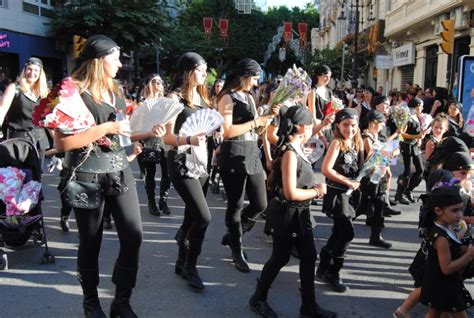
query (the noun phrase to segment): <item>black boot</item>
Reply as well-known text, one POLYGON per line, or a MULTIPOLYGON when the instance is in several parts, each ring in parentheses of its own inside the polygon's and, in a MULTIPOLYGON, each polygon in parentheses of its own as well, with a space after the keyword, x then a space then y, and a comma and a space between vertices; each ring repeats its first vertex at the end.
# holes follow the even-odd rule
POLYGON ((316 275, 319 279, 323 279, 325 273, 330 263, 331 256, 328 250, 324 247, 323 247, 320 252, 319 257, 319 264, 316 271, 316 275))
POLYGON ((268 288, 263 287, 260 281, 258 281, 256 290, 252 296, 249 301, 249 305, 250 309, 259 315, 266 318, 274 318, 278 317, 276 313, 270 306, 267 301, 268 288))
POLYGON ((106 229, 112 229, 112 221, 110 215, 108 216, 104 216, 103 219, 103 228, 106 229))
POLYGON ((334 291, 342 293, 343 292, 347 291, 349 288, 343 282, 340 277, 339 273, 343 265, 344 261, 344 257, 337 257, 331 256, 331 260, 328 268, 324 276, 324 280, 334 291))
POLYGON ((171 210, 169 208, 167 204, 167 200, 165 198, 161 197, 159 201, 159 208, 163 214, 168 215, 172 214, 171 213, 171 210))
POLYGON ((132 292, 133 287, 135 287, 137 272, 137 268, 129 268, 120 266, 116 262, 112 278, 113 283, 116 285, 115 297, 111 305, 110 314, 110 318, 134 318, 138 317, 132 309, 130 305, 130 299, 132 292))
POLYGON ((395 201, 398 203, 405 205, 409 205, 410 201, 405 197, 405 192, 408 185, 409 177, 407 177, 399 176, 398 180, 397 181, 397 188, 395 196, 395 201))
POLYGON ((160 216, 160 211, 157 206, 154 197, 152 198, 154 199, 149 199, 148 202, 148 210, 150 214, 156 216, 160 216))
POLYGON ((194 288, 200 290, 204 289, 205 287, 200 277, 196 267, 197 263, 197 259, 200 254, 203 240, 201 239, 188 239, 189 243, 189 247, 186 253, 185 262, 182 272, 182 276, 187 280, 189 285, 194 288))
POLYGON ((70 228, 69 223, 69 216, 61 216, 60 223, 61 228, 63 232, 69 232, 70 228))
POLYGON ((156 185, 154 180, 150 183, 149 179, 147 183, 146 181, 145 188, 146 192, 148 201, 148 212, 152 215, 156 216, 160 216, 160 211, 157 206, 155 198, 155 187, 156 185))
POLYGON ((232 224, 229 228, 229 237, 230 247, 232 251, 232 258, 234 263, 237 270, 247 273, 250 272, 250 268, 247 262, 243 252, 242 245, 240 226, 237 222, 236 224, 232 224))
POLYGON ((416 201, 412 194, 412 191, 421 183, 422 179, 422 177, 415 173, 413 173, 410 177, 408 184, 408 185, 405 191, 405 195, 407 198, 411 203, 415 203, 416 201))
POLYGON ((81 284, 83 291, 84 298, 83 301, 84 316, 88 318, 105 318, 106 316, 102 309, 99 301, 97 288, 99 281, 99 273, 97 268, 93 269, 84 269, 78 268, 78 278, 81 284))
POLYGON ((184 263, 185 265, 187 246, 184 232, 180 227, 177 232, 175 236, 175 240, 177 241, 178 247, 178 257, 175 263, 175 273, 179 275, 182 275, 183 269, 184 263))
POLYGON ((369 242, 370 245, 387 249, 392 247, 392 244, 384 240, 381 235, 382 230, 383 218, 374 216, 371 229, 371 234, 369 242))
POLYGON ((387 204, 386 204, 383 210, 383 214, 385 217, 389 217, 397 215, 400 215, 402 212, 398 210, 396 210, 392 208, 387 204))
POLYGON ((314 290, 306 293, 300 289, 302 304, 300 308, 300 318, 333 318, 338 317, 336 313, 325 309, 319 306, 320 305, 316 302, 314 290))

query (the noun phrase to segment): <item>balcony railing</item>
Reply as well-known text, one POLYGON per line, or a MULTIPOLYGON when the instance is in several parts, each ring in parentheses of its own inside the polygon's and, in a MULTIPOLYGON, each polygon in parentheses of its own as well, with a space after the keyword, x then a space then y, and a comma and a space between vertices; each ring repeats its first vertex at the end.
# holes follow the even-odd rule
POLYGON ((452 9, 457 7, 463 4, 463 0, 412 0, 404 2, 400 5, 387 13, 386 18, 385 36, 388 37, 404 31, 410 27, 425 20, 430 19, 442 13, 448 12, 452 9))

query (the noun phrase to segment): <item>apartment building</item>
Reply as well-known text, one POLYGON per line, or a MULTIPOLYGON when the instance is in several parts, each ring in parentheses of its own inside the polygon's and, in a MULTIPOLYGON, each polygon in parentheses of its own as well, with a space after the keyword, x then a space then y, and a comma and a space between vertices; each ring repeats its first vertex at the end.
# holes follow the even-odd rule
POLYGON ((51 20, 56 0, 0 0, 0 72, 14 80, 21 70, 25 62, 30 56, 40 57, 43 61, 48 78, 54 81, 59 81, 65 73, 63 67, 65 64, 65 55, 66 47, 49 36, 48 32, 49 28, 48 24, 51 20))

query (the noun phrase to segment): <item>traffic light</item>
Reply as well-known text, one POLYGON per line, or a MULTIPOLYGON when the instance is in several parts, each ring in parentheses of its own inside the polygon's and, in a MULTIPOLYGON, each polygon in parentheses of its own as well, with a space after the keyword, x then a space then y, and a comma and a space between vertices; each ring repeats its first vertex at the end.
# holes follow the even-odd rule
POLYGON ((74 35, 73 38, 73 55, 75 59, 78 58, 82 50, 87 39, 82 37, 78 35, 74 35))
POLYGON ((440 32, 442 38, 442 42, 440 45, 442 50, 447 54, 453 54, 454 41, 455 25, 455 20, 453 19, 450 19, 446 20, 442 20, 441 23, 442 26, 445 31, 440 32))

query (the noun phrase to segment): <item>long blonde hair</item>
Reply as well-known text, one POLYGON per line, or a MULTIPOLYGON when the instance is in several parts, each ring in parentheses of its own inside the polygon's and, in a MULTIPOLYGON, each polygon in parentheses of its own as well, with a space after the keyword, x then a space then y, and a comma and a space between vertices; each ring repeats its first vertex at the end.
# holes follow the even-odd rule
POLYGON ((159 90, 155 95, 154 90, 154 86, 157 79, 158 78, 163 82, 160 76, 158 75, 156 75, 147 82, 143 89, 141 96, 142 97, 146 99, 151 98, 163 97, 164 95, 164 83, 162 84, 163 90, 160 92, 159 90))
POLYGON ((30 87, 32 92, 37 96, 40 98, 44 98, 48 95, 49 91, 49 90, 45 73, 42 67, 40 67, 40 74, 38 80, 36 81, 32 84, 28 84, 27 80, 25 75, 26 69, 31 64, 27 64, 23 69, 18 79, 21 89, 24 92, 28 90, 28 87, 30 87))
MULTIPOLYGON (((196 86, 196 82, 194 78, 194 70, 187 72, 183 75, 183 83, 181 86, 180 95, 184 100, 190 108, 195 108, 193 102, 193 87, 196 86)), ((211 103, 208 96, 208 92, 207 85, 203 84, 204 85, 197 85, 197 90, 201 97, 207 105, 211 106, 211 103)))
POLYGON ((79 87, 81 93, 87 90, 91 95, 93 99, 96 103, 100 103, 103 101, 102 94, 105 91, 114 92, 118 96, 122 96, 122 92, 114 79, 106 75, 104 67, 104 57, 96 58, 84 61, 72 74, 71 76, 79 87))

